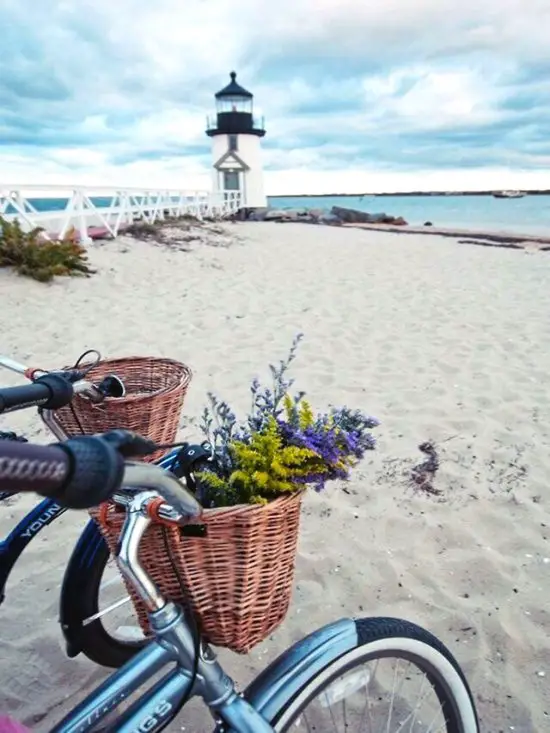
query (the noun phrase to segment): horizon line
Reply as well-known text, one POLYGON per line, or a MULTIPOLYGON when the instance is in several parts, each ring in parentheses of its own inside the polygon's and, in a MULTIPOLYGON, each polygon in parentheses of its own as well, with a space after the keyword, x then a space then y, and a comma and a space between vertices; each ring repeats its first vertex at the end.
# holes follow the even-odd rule
POLYGON ((307 193, 291 194, 267 194, 267 198, 311 198, 334 197, 351 197, 404 196, 443 196, 492 195, 504 191, 513 190, 526 195, 550 195, 550 189, 496 189, 474 190, 455 190, 413 191, 379 192, 374 192, 336 193, 336 192, 316 194, 307 193))

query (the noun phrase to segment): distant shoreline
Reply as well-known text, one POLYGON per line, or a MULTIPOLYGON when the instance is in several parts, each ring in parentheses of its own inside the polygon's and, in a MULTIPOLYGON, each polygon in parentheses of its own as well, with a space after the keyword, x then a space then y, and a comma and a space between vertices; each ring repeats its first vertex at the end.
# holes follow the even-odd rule
POLYGON ((536 245, 542 251, 550 251, 550 237, 534 234, 523 234, 519 232, 511 232, 482 230, 475 228, 440 227, 396 226, 380 224, 352 223, 342 225, 345 227, 396 234, 404 234, 426 236, 437 236, 458 239, 460 243, 466 243, 487 246, 496 246, 515 249, 525 249, 525 244, 536 245))
MULTIPOLYGON (((427 192, 423 191, 403 192, 395 192, 391 193, 387 192, 376 193, 372 192, 346 193, 303 194, 286 194, 268 195, 268 199, 285 198, 316 198, 339 197, 357 198, 364 197, 432 197, 443 196, 447 197, 456 196, 491 196, 500 189, 477 191, 435 191, 427 192)), ((526 195, 550 195, 550 189, 540 190, 533 190, 519 189, 526 195)))

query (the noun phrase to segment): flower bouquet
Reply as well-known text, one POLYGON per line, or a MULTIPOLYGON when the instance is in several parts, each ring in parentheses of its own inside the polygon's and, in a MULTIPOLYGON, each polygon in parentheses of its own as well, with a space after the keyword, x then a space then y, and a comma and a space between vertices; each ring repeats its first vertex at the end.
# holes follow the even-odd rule
POLYGON ((197 474, 197 496, 203 505, 210 508, 243 504, 266 504, 273 499, 298 491, 311 484, 317 491, 322 490, 329 479, 348 479, 350 470, 364 455, 366 451, 375 448, 375 439, 369 431, 379 424, 377 420, 359 411, 346 408, 332 408, 325 414, 315 414, 304 393, 289 394, 294 381, 286 377, 302 337, 300 333, 294 340, 288 356, 276 366, 270 365, 273 382, 272 388, 262 388, 257 378, 251 384, 252 408, 245 422, 239 424, 228 404, 209 393, 210 408, 205 408, 200 426, 212 448, 212 469, 197 474))

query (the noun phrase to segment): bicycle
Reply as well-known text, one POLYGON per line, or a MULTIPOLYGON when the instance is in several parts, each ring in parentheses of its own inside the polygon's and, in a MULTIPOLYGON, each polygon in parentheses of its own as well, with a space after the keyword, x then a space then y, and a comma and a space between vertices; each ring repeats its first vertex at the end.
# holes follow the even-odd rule
MULTIPOLYGON (((81 653, 98 665, 114 668, 120 667, 147 643, 135 619, 134 626, 111 629, 107 626, 106 617, 119 609, 131 600, 123 587, 104 609, 100 601, 103 591, 112 590, 114 581, 121 580, 117 569, 113 578, 107 578, 111 553, 95 522, 89 519, 71 554, 63 578, 60 595, 60 624, 65 641, 67 655, 72 659, 81 653)), ((0 365, 26 376, 38 378, 35 384, 47 385, 48 389, 41 404, 27 402, 27 385, 0 390, 0 413, 32 407, 38 407, 39 416, 56 438, 62 441, 68 438, 55 419, 55 410, 69 403, 75 394, 83 394, 100 403, 106 396, 119 397, 124 396, 124 386, 116 375, 110 375, 97 385, 85 380, 85 371, 77 369, 49 373, 33 370, 7 357, 0 357, 0 365)), ((28 544, 42 531, 65 513, 66 507, 51 499, 45 499, 25 515, 0 544, 0 606, 5 599, 6 588, 11 572, 28 544)), ((163 468, 189 478, 189 472, 194 462, 205 456, 208 451, 200 446, 187 445, 181 449, 170 451, 156 463, 163 468), (194 449, 193 456, 188 456, 189 451, 194 449)), ((10 490, 0 493, 0 502, 11 497, 10 490)), ((19 436, 12 434, 9 439, 17 440, 19 436)))
POLYGON ((15 490, 38 492, 72 508, 88 508, 110 498, 127 509, 116 560, 120 570, 146 606, 154 638, 137 655, 109 677, 54 728, 53 733, 83 733, 94 730, 127 699, 168 666, 174 667, 123 711, 112 729, 124 733, 135 731, 147 733, 163 730, 193 696, 201 697, 212 714, 217 732, 262 733, 300 728, 325 731, 322 719, 325 712, 334 728, 339 720, 347 731, 358 720, 360 729, 388 733, 424 730, 452 733, 479 733, 475 704, 463 672, 449 650, 431 633, 409 622, 392 618, 343 618, 314 632, 283 652, 241 694, 204 639, 192 614, 164 598, 138 562, 139 545, 155 511, 159 517, 182 523, 200 520, 202 508, 193 494, 172 474, 155 465, 123 460, 156 447, 128 431, 116 431, 99 436, 75 438, 55 446, 7 443, 1 446, 0 491, 8 481, 15 490), (396 679, 400 664, 413 666, 426 677, 418 689, 421 701, 406 703, 402 688, 413 676, 411 668, 398 686, 396 679), (390 658, 398 660, 394 671, 376 676, 390 658), (342 703, 340 714, 335 708, 342 703))

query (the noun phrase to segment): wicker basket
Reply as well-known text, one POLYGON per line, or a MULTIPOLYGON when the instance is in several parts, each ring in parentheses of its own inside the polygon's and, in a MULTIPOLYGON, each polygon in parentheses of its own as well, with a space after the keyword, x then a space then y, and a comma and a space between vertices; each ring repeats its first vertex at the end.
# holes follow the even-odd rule
MULTIPOLYGON (((56 411, 56 419, 64 431, 70 436, 82 434, 93 434, 119 428, 131 430, 160 444, 167 444, 175 441, 184 398, 192 376, 191 370, 186 365, 170 359, 147 357, 130 357, 102 361, 92 368, 87 377, 91 381, 99 381, 108 374, 115 374, 123 381, 127 394, 122 398, 107 398, 101 404, 95 404, 85 397, 77 394, 71 404, 56 411)), ((148 456, 143 460, 154 461, 167 451, 159 451, 148 456)))
MULTIPOLYGON (((280 498, 266 505, 240 505, 235 507, 206 510, 198 522, 207 527, 206 537, 185 536, 185 529, 166 522, 154 522, 148 529, 142 541, 139 555, 141 563, 166 598, 190 608, 199 621, 203 636, 214 645, 228 648, 239 653, 245 653, 268 636, 285 618, 291 598, 302 495, 302 491, 280 498), (185 589, 183 598, 178 574, 185 589)), ((109 502, 91 512, 110 548, 114 554, 125 516, 124 512, 109 502)), ((145 608, 132 589, 128 586, 143 632, 150 632, 145 608)))

